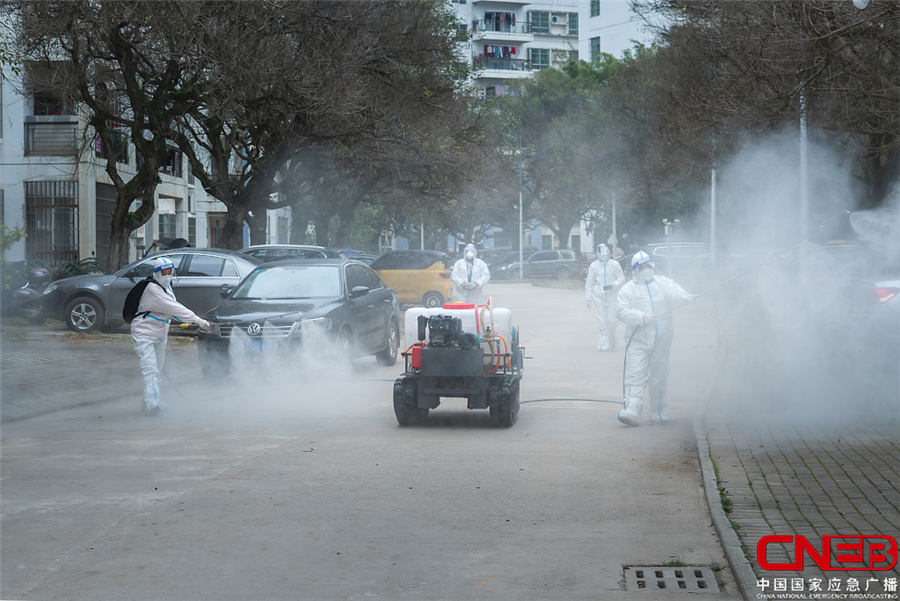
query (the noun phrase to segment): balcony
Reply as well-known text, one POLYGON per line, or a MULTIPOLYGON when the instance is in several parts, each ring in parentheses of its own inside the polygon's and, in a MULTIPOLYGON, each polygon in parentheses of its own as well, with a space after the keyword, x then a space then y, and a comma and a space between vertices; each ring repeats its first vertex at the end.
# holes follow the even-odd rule
POLYGON ((516 59, 498 58, 479 56, 474 59, 473 63, 478 72, 476 77, 483 78, 511 79, 528 77, 532 75, 532 61, 523 59, 516 59))
POLYGON ((54 115, 50 116, 25 116, 25 156, 77 156, 79 149, 78 121, 75 115, 54 115))
POLYGON ((505 23, 495 19, 479 20, 473 21, 473 36, 475 40, 493 41, 502 42, 529 42, 533 40, 533 36, 531 27, 531 23, 525 22, 514 24, 507 21, 505 23))

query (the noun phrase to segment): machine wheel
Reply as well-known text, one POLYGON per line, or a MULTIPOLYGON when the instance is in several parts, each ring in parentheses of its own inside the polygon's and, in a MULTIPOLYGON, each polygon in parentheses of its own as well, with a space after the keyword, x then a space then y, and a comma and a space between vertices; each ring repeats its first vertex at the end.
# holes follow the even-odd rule
POLYGON ((417 408, 416 388, 417 380, 413 378, 406 377, 396 380, 394 386, 393 399, 395 414, 398 422, 400 426, 405 427, 418 424, 424 422, 427 418, 429 412, 428 408, 417 408))
POLYGON ((519 411, 519 380, 505 379, 503 383, 495 392, 495 398, 490 407, 490 417, 492 426, 508 428, 513 426, 517 422, 519 411))
POLYGON ((570 270, 566 267, 563 266, 558 269, 556 275, 557 279, 564 280, 568 280, 570 277, 570 270))
POLYGON ((105 322, 104 318, 105 312, 101 303, 97 300, 91 297, 78 297, 69 303, 65 311, 66 325, 72 330, 76 332, 87 333, 100 328, 105 322))
POLYGON ((438 308, 442 307, 445 301, 444 297, 439 293, 435 291, 430 291, 423 296, 423 305, 427 308, 438 308))
POLYGON ((399 353, 399 328, 396 321, 391 318, 387 333, 387 345, 384 350, 376 354, 377 361, 382 365, 387 366, 391 366, 396 363, 399 353))

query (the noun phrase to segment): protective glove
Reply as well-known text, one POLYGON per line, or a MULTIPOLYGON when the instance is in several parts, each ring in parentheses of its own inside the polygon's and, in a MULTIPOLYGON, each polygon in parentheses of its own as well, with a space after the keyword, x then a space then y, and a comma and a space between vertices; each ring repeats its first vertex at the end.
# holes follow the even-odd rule
POLYGON ((209 330, 210 326, 209 322, 207 320, 201 319, 197 322, 201 330, 205 330, 203 331, 209 330))
POLYGON ((642 317, 642 321, 643 325, 647 325, 653 322, 654 320, 653 316, 650 314, 645 312, 642 317))
POLYGON ((478 287, 478 283, 476 282, 471 282, 470 285, 470 289, 474 290, 475 289, 478 287))
POLYGON ((609 291, 613 289, 613 286, 611 285, 604 285, 603 288, 604 291, 609 291))

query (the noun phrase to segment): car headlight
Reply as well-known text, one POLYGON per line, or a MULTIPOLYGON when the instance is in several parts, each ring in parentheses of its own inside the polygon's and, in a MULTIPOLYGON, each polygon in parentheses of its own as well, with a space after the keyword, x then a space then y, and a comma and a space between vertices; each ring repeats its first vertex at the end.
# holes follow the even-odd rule
POLYGON ((332 329, 332 318, 321 317, 319 318, 307 319, 300 321, 294 323, 289 334, 294 334, 298 332, 304 333, 308 333, 326 331, 332 329))
POLYGON ((58 288, 58 284, 56 283, 51 283, 45 288, 44 289, 42 294, 45 295, 49 294, 53 292, 58 288))

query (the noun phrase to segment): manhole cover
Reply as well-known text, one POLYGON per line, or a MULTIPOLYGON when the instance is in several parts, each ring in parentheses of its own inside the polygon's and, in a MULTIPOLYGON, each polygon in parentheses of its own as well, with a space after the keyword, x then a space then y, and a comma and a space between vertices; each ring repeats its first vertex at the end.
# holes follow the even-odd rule
POLYGON ((651 590, 681 591, 693 593, 720 593, 712 568, 691 566, 677 567, 663 567, 642 566, 638 567, 625 567, 626 591, 651 590))

